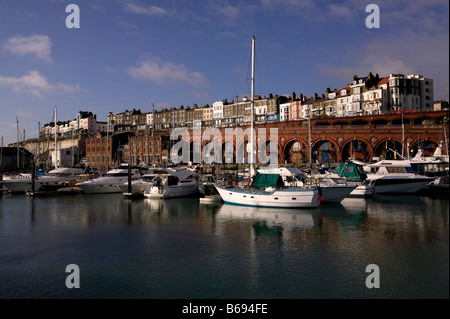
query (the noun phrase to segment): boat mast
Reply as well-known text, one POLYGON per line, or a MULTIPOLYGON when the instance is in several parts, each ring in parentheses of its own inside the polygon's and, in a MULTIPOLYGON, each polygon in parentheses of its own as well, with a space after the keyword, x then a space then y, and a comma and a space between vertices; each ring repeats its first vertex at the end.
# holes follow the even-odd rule
POLYGON ((402 116, 402 151, 401 156, 404 160, 404 138, 405 140, 404 135, 404 127, 403 114, 403 110, 401 114, 402 116))
MULTIPOLYGON (((236 186, 237 186, 239 181, 238 176, 239 167, 238 156, 238 151, 239 153, 238 146, 238 95, 236 95, 236 105, 235 103, 236 108, 235 117, 236 123, 236 127, 235 146, 235 153, 236 171, 236 177, 235 175, 236 181, 236 186)), ((223 110, 223 104, 222 106, 222 112, 223 110)))
POLYGON ((35 162, 36 162, 36 166, 39 167, 40 165, 40 123, 38 120, 38 139, 36 156, 37 158, 35 162))
POLYGON ((254 163, 254 91, 255 71, 255 38, 256 37, 252 36, 252 61, 251 88, 251 139, 250 143, 251 146, 250 151, 251 149, 250 164, 253 165, 254 163))
POLYGON ((55 133, 54 131, 55 137, 54 136, 55 141, 55 168, 59 167, 58 166, 57 163, 57 109, 55 105, 54 110, 54 117, 55 125, 54 123, 55 133))
POLYGON ((309 114, 308 121, 308 138, 309 162, 309 168, 313 167, 312 166, 312 153, 311 136, 311 114, 309 114))
POLYGON ((2 186, 3 176, 3 136, 1 137, 0 152, 0 187, 2 186))
POLYGON ((156 161, 156 157, 155 136, 155 117, 154 112, 155 114, 154 102, 152 105, 152 163, 153 161, 152 166, 155 166, 156 161))
POLYGON ((18 166, 20 166, 19 159, 19 122, 16 116, 16 123, 17 139, 17 172, 18 172, 20 167, 18 166))

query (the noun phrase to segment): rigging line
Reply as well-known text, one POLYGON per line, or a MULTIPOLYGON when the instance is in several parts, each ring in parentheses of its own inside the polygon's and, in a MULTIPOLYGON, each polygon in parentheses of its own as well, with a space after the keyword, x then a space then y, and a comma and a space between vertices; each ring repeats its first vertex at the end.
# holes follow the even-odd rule
MULTIPOLYGON (((268 74, 268 78, 272 81, 272 88, 269 93, 276 92, 280 92, 276 83, 274 79, 273 73, 271 72, 266 58, 265 59, 264 51, 264 47, 262 47, 262 49, 260 44, 257 48, 257 57, 259 56, 260 57, 258 63, 260 60, 263 68, 264 69, 266 69, 268 74)), ((262 83, 260 79, 262 78, 261 73, 260 71, 259 73, 260 75, 256 77, 258 81, 258 84, 260 88, 260 92, 262 92, 261 86, 261 82, 262 83)), ((261 66, 260 68, 257 69, 261 69, 261 66)))
POLYGON ((250 91, 249 86, 249 69, 251 57, 251 45, 248 46, 247 59, 247 73, 244 73, 242 68, 238 68, 238 78, 236 82, 235 87, 233 91, 233 96, 238 96, 244 94, 244 95, 246 94, 242 92, 248 92, 250 91), (239 92, 238 93, 239 86, 241 86, 243 81, 244 85, 243 86, 243 91, 239 92))

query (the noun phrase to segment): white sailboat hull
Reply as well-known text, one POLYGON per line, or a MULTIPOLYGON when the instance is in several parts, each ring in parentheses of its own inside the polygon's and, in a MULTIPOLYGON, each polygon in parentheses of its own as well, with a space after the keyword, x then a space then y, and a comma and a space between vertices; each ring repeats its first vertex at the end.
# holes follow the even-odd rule
POLYGON ((230 204, 249 206, 281 208, 313 208, 318 207, 320 203, 319 198, 319 192, 318 188, 306 189, 290 187, 286 189, 277 189, 272 192, 256 191, 249 189, 242 189, 224 188, 217 186, 216 187, 224 202, 230 204))

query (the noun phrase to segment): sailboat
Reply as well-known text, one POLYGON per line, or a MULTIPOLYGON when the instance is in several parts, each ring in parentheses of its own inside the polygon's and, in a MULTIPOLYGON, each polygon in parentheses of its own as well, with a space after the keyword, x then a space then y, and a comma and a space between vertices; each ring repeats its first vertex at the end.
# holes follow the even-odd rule
POLYGON ((57 190, 62 191, 67 190, 64 184, 77 180, 78 177, 87 172, 85 167, 78 166, 72 167, 58 167, 57 150, 57 135, 56 105, 54 109, 55 133, 55 154, 54 158, 55 162, 55 167, 47 173, 38 176, 33 173, 32 174, 20 175, 16 178, 12 178, 4 182, 4 187, 8 189, 12 193, 35 193, 36 190, 42 190, 42 192, 48 191, 52 192, 57 190))
POLYGON ((252 35, 252 65, 251 88, 251 138, 250 147, 250 171, 252 179, 252 184, 248 187, 225 188, 216 184, 216 188, 225 203, 240 205, 279 208, 313 208, 318 207, 322 198, 320 187, 310 185, 298 186, 290 186, 285 184, 280 174, 267 174, 258 172, 254 176, 255 171, 254 166, 254 131, 253 127, 254 121, 254 91, 255 69, 255 37, 252 35))

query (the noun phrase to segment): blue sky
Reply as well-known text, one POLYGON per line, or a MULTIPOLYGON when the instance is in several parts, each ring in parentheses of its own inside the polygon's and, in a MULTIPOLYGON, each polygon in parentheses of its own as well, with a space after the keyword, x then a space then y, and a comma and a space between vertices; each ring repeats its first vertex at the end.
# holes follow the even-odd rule
POLYGON ((0 135, 3 139, 4 146, 17 141, 16 118, 19 122, 21 138, 24 130, 26 139, 37 136, 38 126, 52 121, 54 105, 58 110, 58 120, 74 120, 78 111, 90 111, 97 115, 97 120, 105 122, 108 112, 116 113, 135 108, 145 112, 160 108, 211 104, 225 98, 229 100, 249 94, 251 35, 256 37, 256 77, 255 94, 266 96, 270 94, 289 95, 293 92, 310 96, 316 92, 322 95, 327 87, 340 89, 352 80, 353 75, 366 76, 369 71, 386 77, 390 73, 417 73, 434 80, 434 99, 449 99, 449 2, 445 0, 420 1, 416 0, 381 1, 269 0, 238 1, 224 0, 167 0, 161 1, 121 0, 0 0, 0 135), (380 12, 380 28, 366 28, 366 6, 372 3, 378 5, 380 12), (78 5, 80 12, 80 28, 66 28, 66 7, 70 4, 78 5))

